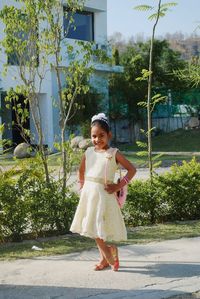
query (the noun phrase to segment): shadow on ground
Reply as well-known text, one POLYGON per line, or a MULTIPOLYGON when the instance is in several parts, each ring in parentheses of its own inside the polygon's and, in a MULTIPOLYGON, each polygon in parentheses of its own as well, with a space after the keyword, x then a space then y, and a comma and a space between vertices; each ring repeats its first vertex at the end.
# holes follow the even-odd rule
POLYGON ((193 263, 183 263, 167 262, 163 263, 161 262, 157 263, 153 262, 155 264, 151 265, 151 264, 143 266, 131 266, 133 267, 127 266, 122 266, 119 270, 119 272, 137 273, 141 274, 148 275, 155 277, 176 278, 185 278, 197 276, 200 276, 200 263, 195 264, 193 263))
POLYGON ((188 294, 178 295, 171 297, 167 298, 170 299, 199 299, 200 297, 200 292, 194 292, 196 293, 188 294))
POLYGON ((70 299, 103 299, 101 298, 108 299, 120 299, 124 298, 128 299, 130 298, 141 299, 145 299, 149 298, 154 299, 168 298, 173 295, 177 295, 177 293, 181 294, 181 292, 171 291, 155 290, 157 289, 151 290, 132 290, 128 291, 112 289, 105 289, 83 288, 72 288, 52 286, 42 286, 20 285, 0 285, 0 299, 57 299, 61 298, 70 299))

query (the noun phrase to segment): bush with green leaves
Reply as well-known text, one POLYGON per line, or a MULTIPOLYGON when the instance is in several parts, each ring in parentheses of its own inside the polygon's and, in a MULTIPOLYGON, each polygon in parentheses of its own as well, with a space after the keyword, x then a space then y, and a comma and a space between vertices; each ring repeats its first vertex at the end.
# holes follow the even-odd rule
POLYGON ((160 200, 159 196, 159 192, 156 187, 156 184, 151 184, 151 180, 142 181, 140 180, 136 180, 129 186, 128 191, 127 200, 123 209, 123 213, 126 224, 129 226, 148 225, 156 222, 160 218, 161 210, 160 200))
POLYGON ((90 135, 91 128, 91 124, 90 120, 88 120, 83 122, 82 121, 80 128, 81 134, 84 138, 88 138, 92 137, 90 135))
POLYGON ((123 210, 123 213, 126 224, 129 226, 145 225, 155 223, 168 221, 200 219, 200 165, 194 158, 189 162, 183 161, 183 165, 179 166, 175 164, 171 167, 170 171, 160 176, 154 175, 152 183, 150 180, 142 181, 133 181, 129 186, 129 190, 126 203, 123 210))
POLYGON ((167 215, 167 220, 173 221, 174 220, 189 220, 200 219, 200 164, 194 158, 189 162, 183 161, 183 165, 179 166, 175 164, 171 167, 171 171, 162 176, 159 177, 158 183, 158 187, 162 192, 162 199, 170 208, 167 215))
POLYGON ((62 182, 51 179, 49 183, 46 182, 42 165, 39 157, 35 158, 21 160, 18 166, 11 169, 0 174, 0 236, 1 240, 6 239, 17 241, 21 240, 24 234, 28 233, 36 237, 52 230, 61 233, 68 232, 74 214, 78 199, 78 196, 67 187, 65 195, 67 196, 63 197, 62 188, 62 182))
POLYGON ((21 236, 25 231, 27 224, 27 219, 28 207, 24 197, 24 192, 23 187, 20 182, 17 181, 10 176, 14 175, 12 170, 0 175, 0 222, 2 234, 2 238, 10 236, 12 240, 17 241, 21 240, 21 236))
POLYGON ((78 201, 78 197, 76 193, 72 192, 68 187, 66 193, 67 196, 63 198, 62 190, 62 186, 61 182, 55 181, 52 180, 48 186, 44 181, 30 180, 25 183, 27 188, 26 197, 28 203, 29 201, 29 213, 30 227, 35 236, 41 235, 47 231, 56 231, 60 233, 68 232, 75 210, 78 201))
MULTIPOLYGON (((62 182, 51 179, 49 183, 46 182, 44 172, 40 162, 40 158, 37 157, 20 161, 20 164, 9 170, 0 173, 0 240, 6 239, 21 240, 25 233, 29 233, 33 236, 45 235, 50 231, 57 233, 64 233, 68 232, 74 215, 78 200, 78 195, 67 188, 64 197, 62 191, 62 182)), ((166 221, 189 220, 200 219, 200 165, 194 158, 189 162, 185 162, 180 166, 176 165, 172 166, 170 172, 160 175, 154 175, 153 180, 148 180, 144 181, 134 180, 129 186, 129 190, 126 203, 123 209, 124 218, 127 226, 147 225, 166 221)))

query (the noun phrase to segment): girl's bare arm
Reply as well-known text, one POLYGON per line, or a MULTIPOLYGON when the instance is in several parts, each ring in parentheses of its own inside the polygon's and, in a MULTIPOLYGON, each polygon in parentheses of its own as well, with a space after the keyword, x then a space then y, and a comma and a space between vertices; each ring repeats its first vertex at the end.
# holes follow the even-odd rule
POLYGON ((118 151, 117 150, 116 157, 116 162, 120 164, 121 166, 127 170, 127 172, 126 176, 128 177, 129 181, 131 180, 136 173, 136 169, 132 163, 128 160, 125 157, 125 156, 118 151))
MULTIPOLYGON (((118 151, 117 150, 116 157, 116 162, 120 164, 121 166, 127 170, 126 177, 128 180, 129 182, 132 179, 136 172, 136 168, 132 165, 132 163, 125 158, 125 156, 118 151)), ((119 183, 115 184, 107 184, 109 185, 105 186, 105 190, 109 193, 113 193, 119 190, 127 183, 126 180, 121 180, 119 183)))
POLYGON ((83 157, 82 157, 78 172, 78 180, 80 185, 80 189, 82 188, 84 183, 85 169, 85 161, 86 159, 84 154, 83 157))

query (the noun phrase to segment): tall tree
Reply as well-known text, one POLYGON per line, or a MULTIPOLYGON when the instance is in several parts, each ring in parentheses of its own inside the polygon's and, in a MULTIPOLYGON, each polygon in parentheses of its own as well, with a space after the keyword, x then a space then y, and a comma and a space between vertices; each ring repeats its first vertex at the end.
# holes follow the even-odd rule
MULTIPOLYGON (((119 57, 120 63, 124 68, 124 72, 121 74, 113 74, 110 79, 110 92, 111 96, 110 98, 111 102, 115 107, 115 101, 122 106, 127 107, 126 112, 123 116, 124 118, 128 118, 130 126, 130 131, 134 126, 134 124, 140 121, 143 121, 144 115, 144 109, 139 108, 138 104, 141 100, 147 98, 146 80, 136 81, 136 80, 141 74, 141 70, 148 69, 149 61, 149 55, 150 41, 143 43, 135 43, 126 45, 123 52, 120 53, 119 57)), ((154 39, 154 43, 153 68, 154 69, 152 81, 152 89, 154 94, 161 89, 166 92, 168 89, 175 90, 179 90, 185 88, 185 83, 179 81, 173 73, 173 69, 183 69, 186 64, 180 57, 180 53, 172 50, 171 49, 167 41, 162 41, 154 39)), ((121 112, 116 106, 117 113, 121 112)), ((130 135, 134 137, 134 134, 130 135)), ((132 130, 133 134, 134 130, 132 130)))
POLYGON ((199 57, 193 57, 189 63, 188 61, 187 67, 186 65, 185 69, 174 70, 174 74, 179 78, 179 80, 185 84, 190 87, 200 87, 200 61, 199 57))
MULTIPOLYGON (((16 87, 16 89, 8 93, 7 100, 11 102, 18 97, 19 94, 23 95, 24 101, 29 103, 31 113, 38 137, 38 143, 39 153, 42 159, 47 183, 49 183, 49 173, 47 161, 47 156, 44 147, 44 135, 42 129, 42 122, 39 95, 41 92, 42 82, 44 78, 45 74, 46 61, 40 53, 42 46, 42 42, 39 37, 39 23, 41 15, 41 9, 39 3, 33 0, 27 1, 18 0, 21 6, 17 7, 13 5, 8 6, 4 6, 0 13, 0 17, 5 26, 4 30, 5 36, 1 43, 4 48, 6 53, 8 56, 8 62, 5 68, 5 72, 10 65, 17 65, 18 75, 15 75, 15 81, 19 75, 22 83, 16 87)), ((21 103, 17 103, 14 107, 16 113, 22 118, 28 118, 26 111, 23 111, 21 103)), ((24 133, 24 135, 29 135, 28 131, 24 133)))
MULTIPOLYGON (((67 151, 66 128, 69 121, 73 116, 78 106, 78 96, 82 93, 86 93, 89 89, 88 81, 93 71, 93 67, 91 63, 91 58, 94 54, 92 43, 84 43, 80 41, 76 42, 74 46, 67 38, 70 29, 76 30, 76 26, 74 18, 74 14, 83 10, 85 0, 67 0, 63 1, 57 0, 15 0, 21 4, 20 9, 13 6, 5 6, 1 12, 0 16, 5 25, 5 37, 2 44, 7 54, 17 59, 19 68, 19 75, 22 81, 22 85, 16 87, 16 93, 21 93, 29 103, 34 122, 39 138, 39 145, 40 151, 44 165, 47 183, 49 180, 47 156, 44 150, 44 138, 42 128, 42 120, 40 108, 39 97, 46 74, 50 71, 55 72, 58 89, 58 102, 60 117, 59 121, 61 141, 59 148, 62 154, 62 167, 63 171, 62 184, 63 196, 65 195, 67 175, 67 151), (63 13, 65 22, 63 27, 63 13)), ((94 55, 105 58, 101 55, 101 51, 97 50, 94 55)))
POLYGON ((86 94, 89 90, 89 86, 88 82, 90 77, 94 70, 94 68, 91 61, 94 54, 99 55, 99 59, 101 59, 101 51, 94 51, 92 43, 88 42, 86 43, 79 41, 75 42, 75 47, 65 39, 71 29, 76 30, 76 26, 74 18, 74 14, 83 10, 85 0, 68 0, 64 1, 56 0, 47 0, 45 1, 39 1, 43 8, 44 19, 48 21, 48 26, 42 30, 42 37, 46 44, 46 54, 51 56, 53 60, 51 67, 55 71, 58 89, 58 102, 60 114, 59 125, 60 125, 61 141, 59 148, 61 150, 62 158, 62 169, 63 173, 62 184, 63 197, 65 195, 67 176, 67 153, 68 146, 67 143, 66 128, 69 123, 71 118, 75 115, 76 109, 79 106, 78 101, 80 94, 86 94), (65 26, 63 29, 63 7, 64 3, 66 8, 64 11, 65 26), (63 85, 62 77, 65 76, 65 84, 63 85), (67 50, 63 54, 63 48, 67 50))
POLYGON ((147 5, 140 5, 136 7, 135 8, 135 9, 143 11, 155 11, 149 16, 149 20, 155 20, 153 25, 150 45, 149 56, 149 66, 147 71, 143 70, 143 79, 147 79, 148 84, 147 89, 147 101, 146 105, 147 111, 147 124, 148 152, 149 170, 150 174, 151 182, 153 178, 153 170, 152 149, 152 114, 155 104, 163 100, 163 97, 160 97, 160 95, 154 95, 152 98, 152 93, 153 71, 154 73, 153 64, 153 58, 154 48, 155 34, 156 28, 158 24, 160 17, 164 17, 169 8, 176 5, 177 4, 173 2, 167 3, 162 4, 162 0, 158 0, 158 4, 155 7, 147 5))

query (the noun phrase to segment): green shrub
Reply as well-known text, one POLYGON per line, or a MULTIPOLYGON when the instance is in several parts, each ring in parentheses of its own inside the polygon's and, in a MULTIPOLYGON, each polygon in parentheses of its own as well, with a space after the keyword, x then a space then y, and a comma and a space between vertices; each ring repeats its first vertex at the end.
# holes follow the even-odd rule
POLYGON ((30 181, 26 183, 27 190, 26 194, 27 202, 29 202, 29 215, 31 230, 36 236, 42 232, 50 230, 55 230, 60 232, 60 233, 69 231, 69 227, 76 209, 78 198, 76 194, 68 189, 66 191, 67 197, 63 198, 60 182, 52 181, 48 185, 44 182, 34 180, 30 180, 30 181))
POLYGON ((63 196, 61 182, 52 179, 49 184, 46 183, 44 173, 40 161, 37 159, 29 159, 27 160, 20 161, 20 167, 15 168, 0 174, 0 240, 7 239, 8 238, 14 241, 18 241, 22 239, 24 234, 27 233, 37 236, 53 230, 60 233, 64 232, 68 232, 78 201, 78 196, 68 188, 66 191, 66 196, 63 196))
POLYGON ((123 210, 124 217, 126 224, 131 226, 151 224, 156 222, 160 222, 180 220, 189 220, 200 219, 200 165, 194 158, 189 162, 185 162, 185 160, 181 166, 176 165, 172 166, 169 172, 159 176, 154 176, 152 185, 150 180, 142 181, 134 181, 129 186, 127 200, 123 210))
POLYGON ((21 237, 25 230, 27 225, 27 215, 28 211, 27 207, 27 203, 24 198, 24 193, 22 189, 21 191, 21 186, 16 182, 14 180, 8 179, 3 180, 1 175, 0 182, 0 206, 1 211, 0 218, 1 230, 4 237, 10 236, 13 241, 17 241, 21 240, 21 237))
POLYGON ((160 218, 161 210, 160 202, 159 197, 159 193, 156 187, 156 183, 151 184, 150 180, 142 181, 136 180, 131 184, 129 185, 128 192, 127 200, 123 209, 123 213, 126 224, 129 226, 146 225, 154 223, 160 218))
MULTIPOLYGON (((49 184, 46 183, 44 173, 40 161, 36 159, 20 160, 20 165, 10 170, 0 173, 0 241, 8 237, 13 240, 22 240, 24 233, 28 232, 37 236, 43 234, 45 235, 47 231, 52 231, 62 233, 68 231, 74 215, 78 200, 78 196, 68 188, 66 191, 66 196, 63 196, 61 182, 52 179, 49 184)), ((149 180, 143 181, 135 180, 129 186, 129 190, 126 203, 123 209, 123 213, 125 221, 128 226, 147 225, 158 222, 181 220, 189 220, 200 219, 200 164, 194 159, 189 162, 183 162, 182 166, 174 165, 169 172, 159 176, 154 176, 152 184, 149 180)))
POLYGON ((90 135, 91 123, 88 119, 87 121, 82 122, 80 127, 81 135, 85 138, 90 138, 90 135))
POLYGON ((68 188, 66 188, 66 197, 63 198, 61 187, 60 183, 55 181, 51 183, 51 187, 49 191, 53 192, 54 196, 52 197, 51 193, 49 193, 49 198, 51 197, 52 200, 50 200, 49 209, 50 210, 52 211, 51 216, 49 222, 55 225, 56 229, 60 232, 68 232, 73 219, 78 202, 78 195, 74 192, 72 191, 68 188))
POLYGON ((189 162, 184 161, 182 166, 175 165, 171 167, 171 171, 162 176, 159 177, 159 187, 162 191, 162 199, 170 208, 167 218, 167 220, 191 220, 200 218, 200 165, 194 158, 189 162))

